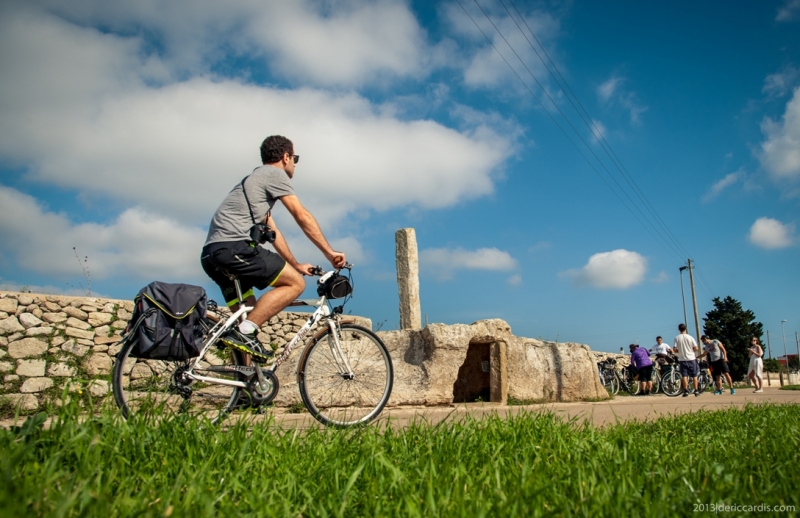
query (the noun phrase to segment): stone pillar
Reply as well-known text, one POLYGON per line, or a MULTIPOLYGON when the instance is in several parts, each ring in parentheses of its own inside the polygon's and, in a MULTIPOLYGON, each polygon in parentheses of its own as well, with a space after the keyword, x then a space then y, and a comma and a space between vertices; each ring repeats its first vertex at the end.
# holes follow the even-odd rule
POLYGON ((491 342, 490 349, 490 401, 505 404, 507 403, 509 389, 507 371, 507 345, 505 341, 491 342))
POLYGON ((419 291, 418 253, 415 232, 413 228, 399 229, 395 234, 396 242, 396 258, 400 316, 400 329, 417 330, 421 328, 421 313, 419 291))

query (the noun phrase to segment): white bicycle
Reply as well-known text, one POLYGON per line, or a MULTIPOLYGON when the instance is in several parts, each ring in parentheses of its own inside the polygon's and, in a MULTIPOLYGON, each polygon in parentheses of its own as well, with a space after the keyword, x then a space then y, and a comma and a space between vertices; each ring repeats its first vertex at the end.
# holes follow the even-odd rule
MULTIPOLYGON (((115 400, 125 418, 151 410, 203 415, 216 422, 236 408, 255 408, 271 404, 278 392, 280 383, 274 371, 291 355, 293 349, 314 330, 298 361, 297 380, 301 398, 311 415, 325 425, 339 427, 368 423, 380 414, 390 397, 393 384, 393 367, 387 348, 372 330, 347 322, 342 310, 352 291, 350 276, 340 275, 340 269, 325 273, 317 266, 319 300, 296 300, 289 306, 310 306, 316 308, 279 357, 249 343, 238 331, 238 325, 252 308, 244 306, 240 284, 237 278, 233 276, 240 308, 226 319, 215 313, 216 304, 210 301, 206 319, 200 322, 205 336, 199 356, 183 361, 171 361, 142 359, 131 356, 138 340, 133 332, 126 333, 114 367, 112 383, 115 400), (332 307, 329 300, 344 297, 342 305, 332 307), (253 363, 245 361, 249 355, 253 363)), ((344 266, 349 274, 353 265, 344 266)))

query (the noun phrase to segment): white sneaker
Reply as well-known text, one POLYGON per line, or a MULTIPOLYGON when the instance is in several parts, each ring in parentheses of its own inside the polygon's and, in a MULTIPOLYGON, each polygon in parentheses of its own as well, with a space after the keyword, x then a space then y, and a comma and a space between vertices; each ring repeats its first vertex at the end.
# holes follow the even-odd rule
POLYGON ((754 390, 754 393, 761 393, 764 391, 761 389, 758 389, 754 390))

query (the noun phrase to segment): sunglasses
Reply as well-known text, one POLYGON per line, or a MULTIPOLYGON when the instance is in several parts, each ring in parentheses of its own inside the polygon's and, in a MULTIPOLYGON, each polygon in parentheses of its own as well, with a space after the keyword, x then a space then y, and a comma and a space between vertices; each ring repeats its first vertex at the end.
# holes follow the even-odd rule
POLYGON ((292 157, 294 164, 297 164, 299 162, 300 156, 298 155, 292 155, 292 157))

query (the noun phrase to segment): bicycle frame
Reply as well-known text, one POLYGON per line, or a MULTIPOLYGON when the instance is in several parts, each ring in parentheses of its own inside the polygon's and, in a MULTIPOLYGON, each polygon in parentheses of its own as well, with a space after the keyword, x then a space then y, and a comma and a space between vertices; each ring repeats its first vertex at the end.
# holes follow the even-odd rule
MULTIPOLYGON (((285 346, 284 351, 270 366, 265 369, 273 372, 288 359, 292 351, 321 320, 326 319, 333 338, 333 343, 329 343, 333 357, 337 364, 340 374, 345 377, 354 375, 353 371, 341 349, 336 319, 331 318, 331 311, 327 304, 327 298, 323 295, 317 300, 297 300, 291 303, 289 307, 308 306, 317 308, 310 316, 306 322, 298 331, 294 338, 285 346)), ((245 306, 242 299, 240 285, 238 279, 234 278, 240 308, 223 322, 219 322, 210 329, 210 337, 206 340, 200 355, 193 360, 185 374, 189 378, 196 381, 247 388, 247 382, 208 377, 197 374, 193 372, 210 348, 220 339, 222 335, 233 327, 241 317, 252 311, 252 307, 245 306)), ((246 367, 237 365, 236 370, 245 373, 253 372, 257 375, 260 386, 265 387, 266 381, 261 368, 257 365, 246 367)), ((320 277, 320 283, 324 281, 336 272, 331 271, 320 277)))

